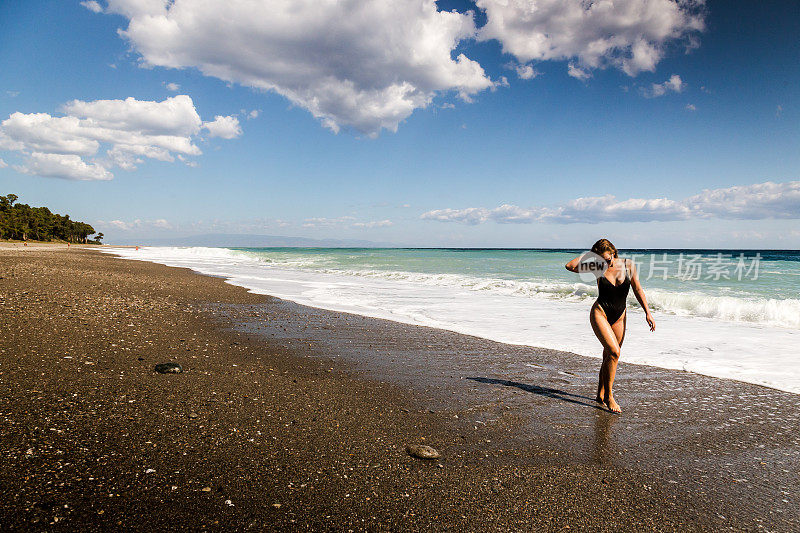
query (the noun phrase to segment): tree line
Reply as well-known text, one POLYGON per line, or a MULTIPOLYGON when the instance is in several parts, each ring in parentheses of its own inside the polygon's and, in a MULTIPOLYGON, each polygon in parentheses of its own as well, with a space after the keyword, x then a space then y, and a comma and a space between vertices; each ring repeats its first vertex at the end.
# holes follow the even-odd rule
POLYGON ((59 240, 74 243, 100 243, 103 237, 103 233, 98 233, 94 239, 90 241, 89 236, 95 234, 94 228, 87 223, 71 220, 69 215, 61 215, 53 213, 46 207, 31 207, 26 204, 16 203, 19 196, 12 194, 0 197, 0 238, 18 240, 29 240, 48 241, 59 240))

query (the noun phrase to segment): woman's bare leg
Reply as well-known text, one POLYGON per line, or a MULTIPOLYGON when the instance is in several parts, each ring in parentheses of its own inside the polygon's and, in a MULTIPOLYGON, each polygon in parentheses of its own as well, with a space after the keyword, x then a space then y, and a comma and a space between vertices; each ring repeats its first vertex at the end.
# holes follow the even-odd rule
MULTIPOLYGON (((608 377, 608 366, 601 366, 601 370, 600 374, 596 401, 605 404, 604 394, 606 384, 610 382, 613 386, 614 377, 608 377)), ((620 319, 611 326, 620 349, 623 343, 626 329, 626 323, 627 313, 624 312, 620 319)), ((611 359, 610 352, 611 351, 604 348, 603 355, 603 361, 606 362, 611 359)), ((617 364, 615 361, 613 365, 615 371, 617 364)))
POLYGON ((612 389, 620 353, 621 343, 624 338, 626 314, 612 326, 608 322, 605 313, 599 305, 595 304, 590 312, 590 322, 595 334, 603 346, 603 361, 600 371, 598 389, 598 401, 602 403, 611 411, 617 413, 622 411, 613 396, 612 389))
POLYGON ((598 383, 596 399, 598 403, 604 404, 603 395, 604 397, 605 384, 607 380, 606 376, 607 372, 606 362, 609 357, 609 352, 604 347, 602 357, 603 362, 600 369, 598 383))

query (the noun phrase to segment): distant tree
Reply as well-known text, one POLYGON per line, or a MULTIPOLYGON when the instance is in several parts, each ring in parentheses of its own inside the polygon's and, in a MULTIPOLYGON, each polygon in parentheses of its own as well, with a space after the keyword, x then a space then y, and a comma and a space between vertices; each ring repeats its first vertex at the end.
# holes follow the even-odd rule
MULTIPOLYGON (((86 223, 70 220, 69 215, 61 215, 55 214, 45 207, 31 207, 26 204, 16 203, 18 196, 13 194, 0 197, 0 238, 26 240, 30 238, 36 240, 50 241, 55 239, 70 242, 90 243, 89 236, 95 233, 94 227, 86 223)), ((103 234, 99 234, 97 239, 91 242, 100 243, 103 234)))

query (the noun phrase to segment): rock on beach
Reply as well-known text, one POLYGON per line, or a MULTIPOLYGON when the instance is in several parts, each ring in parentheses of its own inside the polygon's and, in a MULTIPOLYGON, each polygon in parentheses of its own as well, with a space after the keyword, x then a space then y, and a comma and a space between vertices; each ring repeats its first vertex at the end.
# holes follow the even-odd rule
POLYGON ((424 445, 412 444, 406 445, 406 452, 410 455, 417 458, 424 459, 436 459, 441 457, 440 453, 434 448, 430 446, 424 445))
POLYGON ((180 364, 173 362, 166 363, 161 363, 157 364, 154 368, 155 372, 163 374, 174 373, 182 373, 183 371, 182 367, 180 364))

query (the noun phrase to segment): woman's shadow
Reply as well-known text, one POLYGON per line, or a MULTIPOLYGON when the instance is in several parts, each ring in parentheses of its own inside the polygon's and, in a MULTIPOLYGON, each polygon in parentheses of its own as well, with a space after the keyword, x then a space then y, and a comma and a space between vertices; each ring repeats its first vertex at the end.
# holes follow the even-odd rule
POLYGON ((620 417, 612 415, 605 407, 595 402, 593 398, 564 391, 559 389, 528 384, 507 380, 482 377, 471 377, 467 379, 482 383, 514 387, 527 392, 555 399, 596 409, 602 412, 595 415, 594 436, 590 452, 593 461, 598 464, 606 462, 613 457, 613 442, 611 438, 611 430, 620 417))
POLYGON ((468 379, 481 383, 499 385, 514 387, 527 392, 571 403, 606 411, 606 409, 595 402, 593 398, 581 395, 570 393, 559 389, 528 384, 502 379, 479 377, 469 377, 468 379))

